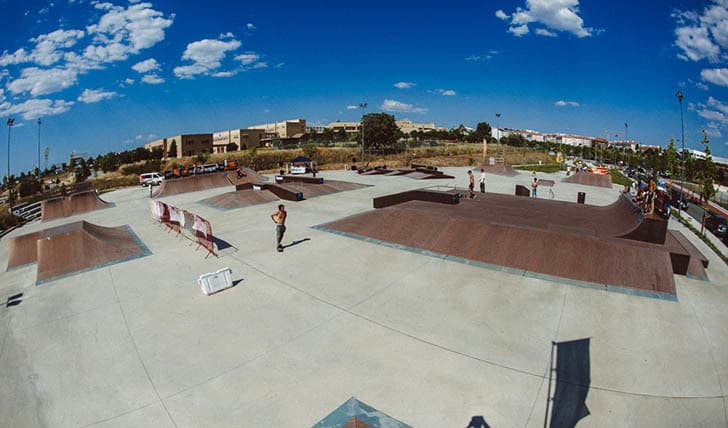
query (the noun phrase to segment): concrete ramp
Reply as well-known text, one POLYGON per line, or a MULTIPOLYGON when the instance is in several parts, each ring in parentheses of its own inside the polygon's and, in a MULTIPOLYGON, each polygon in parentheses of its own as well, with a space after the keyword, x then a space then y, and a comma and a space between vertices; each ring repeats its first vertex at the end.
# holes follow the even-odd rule
POLYGON ((147 248, 141 243, 128 226, 110 227, 99 226, 83 221, 79 221, 14 238, 9 245, 9 256, 8 269, 37 261, 37 276, 36 283, 39 284, 59 277, 137 258, 149 254, 147 248))
POLYGON ((228 186, 234 187, 239 184, 258 182, 263 182, 267 179, 251 169, 243 169, 244 176, 238 178, 236 171, 221 172, 195 175, 184 177, 164 180, 157 190, 153 195, 155 197, 163 197, 178 194, 199 191, 228 186))
POLYGON ((597 174, 581 171, 577 171, 574 175, 562 179, 562 182, 575 184, 579 184, 599 187, 612 188, 612 183, 610 175, 597 174))
POLYGON ((235 192, 229 192, 200 201, 205 204, 224 209, 234 209, 256 204, 278 200, 299 201, 313 197, 362 188, 368 186, 363 184, 332 180, 314 179, 315 180, 287 181, 274 183, 244 183, 237 185, 235 192))
POLYGON ((400 193, 379 199, 381 208, 316 227, 324 230, 331 229, 356 237, 371 238, 422 251, 426 254, 440 254, 456 260, 468 260, 511 269, 516 273, 539 277, 569 278, 592 287, 627 289, 651 296, 674 299, 675 289, 673 274, 697 269, 701 259, 681 246, 679 251, 655 241, 655 235, 650 235, 643 230, 649 223, 624 195, 612 204, 600 207, 557 201, 542 200, 499 194, 483 194, 474 200, 464 199, 444 203, 426 198, 405 198, 400 193), (649 239, 625 239, 629 235, 645 234, 649 239), (681 265, 677 268, 672 259, 677 257, 681 265))
POLYGON ((96 191, 92 190, 90 191, 78 192, 65 197, 50 199, 41 202, 42 217, 42 221, 57 219, 105 208, 113 207, 113 204, 107 202, 100 199, 96 191))

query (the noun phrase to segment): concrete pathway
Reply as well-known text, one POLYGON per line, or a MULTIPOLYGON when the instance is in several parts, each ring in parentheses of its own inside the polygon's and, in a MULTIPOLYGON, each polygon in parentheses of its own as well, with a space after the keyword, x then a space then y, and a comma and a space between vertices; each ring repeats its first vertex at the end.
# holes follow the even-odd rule
MULTIPOLYGON (((467 188, 466 168, 443 168, 453 180, 416 180, 406 177, 362 176, 346 171, 323 172, 325 178, 373 185, 362 189, 286 203, 289 214, 285 243, 303 241, 277 254, 271 215, 278 201, 232 210, 219 210, 198 201, 230 190, 225 188, 171 196, 163 200, 209 219, 216 236, 232 245, 213 258, 152 220, 147 189, 130 188, 102 195, 116 207, 74 217, 27 225, 0 240, 0 266, 6 266, 9 238, 79 219, 106 226, 129 225, 153 255, 35 286, 35 265, 0 273, 0 300, 22 291, 23 303, 0 311, 0 426, 6 427, 129 427, 313 426, 352 395, 403 422, 416 427, 465 427, 472 416, 481 415, 492 427, 543 427, 552 342, 590 338, 591 382, 586 401, 590 414, 578 426, 693 427, 727 426, 726 391, 728 384, 728 267, 684 227, 672 221, 669 227, 681 230, 710 260, 709 283, 676 276, 678 302, 600 291, 475 267, 373 244, 311 229, 315 225, 372 209, 372 197, 433 185, 467 188), (200 274, 230 266, 237 286, 209 297, 202 295, 196 280, 200 274)), ((586 203, 605 205, 616 200, 620 186, 609 189, 560 183, 563 173, 537 175, 555 180, 555 199, 576 201, 577 192, 586 192, 586 203)), ((488 176, 487 191, 513 194, 516 184, 529 184, 530 172, 514 177, 488 176)))

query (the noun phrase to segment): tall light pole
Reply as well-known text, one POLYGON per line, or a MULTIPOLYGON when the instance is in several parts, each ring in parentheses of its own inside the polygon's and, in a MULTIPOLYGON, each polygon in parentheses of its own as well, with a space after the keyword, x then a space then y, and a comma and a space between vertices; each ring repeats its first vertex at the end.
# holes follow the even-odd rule
POLYGON ((628 124, 626 121, 624 125, 625 127, 625 141, 628 141, 628 124))
POLYGON ((10 183, 10 145, 11 129, 14 124, 14 118, 10 118, 7 120, 8 132, 7 154, 7 170, 8 186, 10 183))
POLYGON ((37 153, 38 165, 37 163, 38 169, 38 177, 39 179, 41 174, 40 161, 40 156, 41 128, 41 122, 42 124, 41 118, 38 118, 37 122, 38 126, 38 138, 37 153))
POLYGON ((362 155, 362 167, 364 164, 365 154, 365 150, 364 129, 364 110, 367 108, 368 104, 366 103, 361 103, 357 106, 362 109, 361 129, 362 155))
POLYGON ((682 105, 683 97, 683 93, 679 90, 676 95, 679 102, 680 107, 681 129, 682 140, 681 159, 681 176, 680 191, 678 203, 678 214, 680 217, 681 211, 681 205, 684 198, 683 193, 684 182, 685 168, 685 144, 684 129, 683 110, 682 105))

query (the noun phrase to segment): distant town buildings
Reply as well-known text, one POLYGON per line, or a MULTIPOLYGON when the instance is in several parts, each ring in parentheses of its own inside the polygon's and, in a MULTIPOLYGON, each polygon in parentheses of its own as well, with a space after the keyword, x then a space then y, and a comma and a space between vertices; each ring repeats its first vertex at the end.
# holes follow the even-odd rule
POLYGON ((662 150, 661 146, 641 144, 634 140, 620 141, 615 140, 611 141, 601 137, 582 136, 578 135, 559 133, 544 133, 532 130, 524 130, 505 128, 493 128, 491 134, 498 139, 515 135, 520 136, 528 140, 540 142, 551 142, 576 147, 592 148, 595 147, 604 148, 615 147, 623 149, 629 149, 635 152, 651 149, 656 150, 662 150))
MULTIPOLYGON (((222 153, 259 147, 270 147, 276 142, 287 144, 300 142, 302 137, 307 134, 323 134, 328 128, 334 132, 350 135, 361 133, 361 123, 353 121, 349 122, 340 121, 332 122, 327 125, 307 125, 306 119, 292 119, 283 121, 253 125, 243 128, 217 131, 212 133, 190 134, 183 134, 160 139, 148 143, 144 146, 149 150, 161 147, 165 158, 193 156, 205 153, 222 153)), ((525 129, 492 128, 491 135, 497 139, 518 136, 531 141, 542 142, 551 142, 575 147, 592 148, 597 147, 601 148, 616 147, 636 152, 650 149, 661 150, 660 146, 640 144, 636 141, 609 141, 605 138, 559 133, 551 133, 525 129)), ((408 135, 414 132, 426 132, 446 129, 436 127, 434 123, 416 123, 404 118, 395 122, 403 134, 408 135)))

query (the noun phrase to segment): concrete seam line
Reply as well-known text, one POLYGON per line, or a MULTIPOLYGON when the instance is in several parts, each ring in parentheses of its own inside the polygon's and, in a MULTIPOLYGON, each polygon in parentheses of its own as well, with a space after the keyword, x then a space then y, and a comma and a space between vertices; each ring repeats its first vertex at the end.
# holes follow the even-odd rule
MULTIPOLYGON (((412 339, 442 350, 500 368, 538 378, 545 378, 542 374, 534 373, 521 369, 509 366, 472 355, 446 347, 446 346, 435 343, 377 321, 366 316, 349 310, 337 304, 333 303, 295 286, 239 259, 233 256, 231 256, 240 262, 250 267, 263 275, 268 277, 276 281, 313 299, 347 313, 353 316, 364 320, 388 330, 395 332, 412 339)), ((651 398, 674 399, 727 399, 726 395, 684 396, 676 396, 642 393, 597 386, 591 385, 587 388, 613 393, 651 398)), ((580 384, 562 381, 561 382, 581 386, 580 384)))
MULTIPOLYGON (((708 350, 715 373, 721 395, 723 396, 723 400, 724 416, 727 426, 728 424, 728 410, 726 407, 726 395, 724 390, 722 384, 720 376, 713 352, 708 348, 708 350)), ((708 338, 700 318, 695 307, 694 298, 692 294, 688 291, 689 296, 690 294, 690 304, 704 340, 708 343, 708 338)), ((685 290, 688 290, 687 286, 685 290)))
POLYGON ((115 284, 112 272, 109 269, 108 273, 116 298, 126 329, 138 359, 141 364, 147 378, 155 394, 165 411, 170 421, 176 428, 177 425, 163 400, 162 399, 152 379, 142 357, 130 328, 121 302, 115 284))

